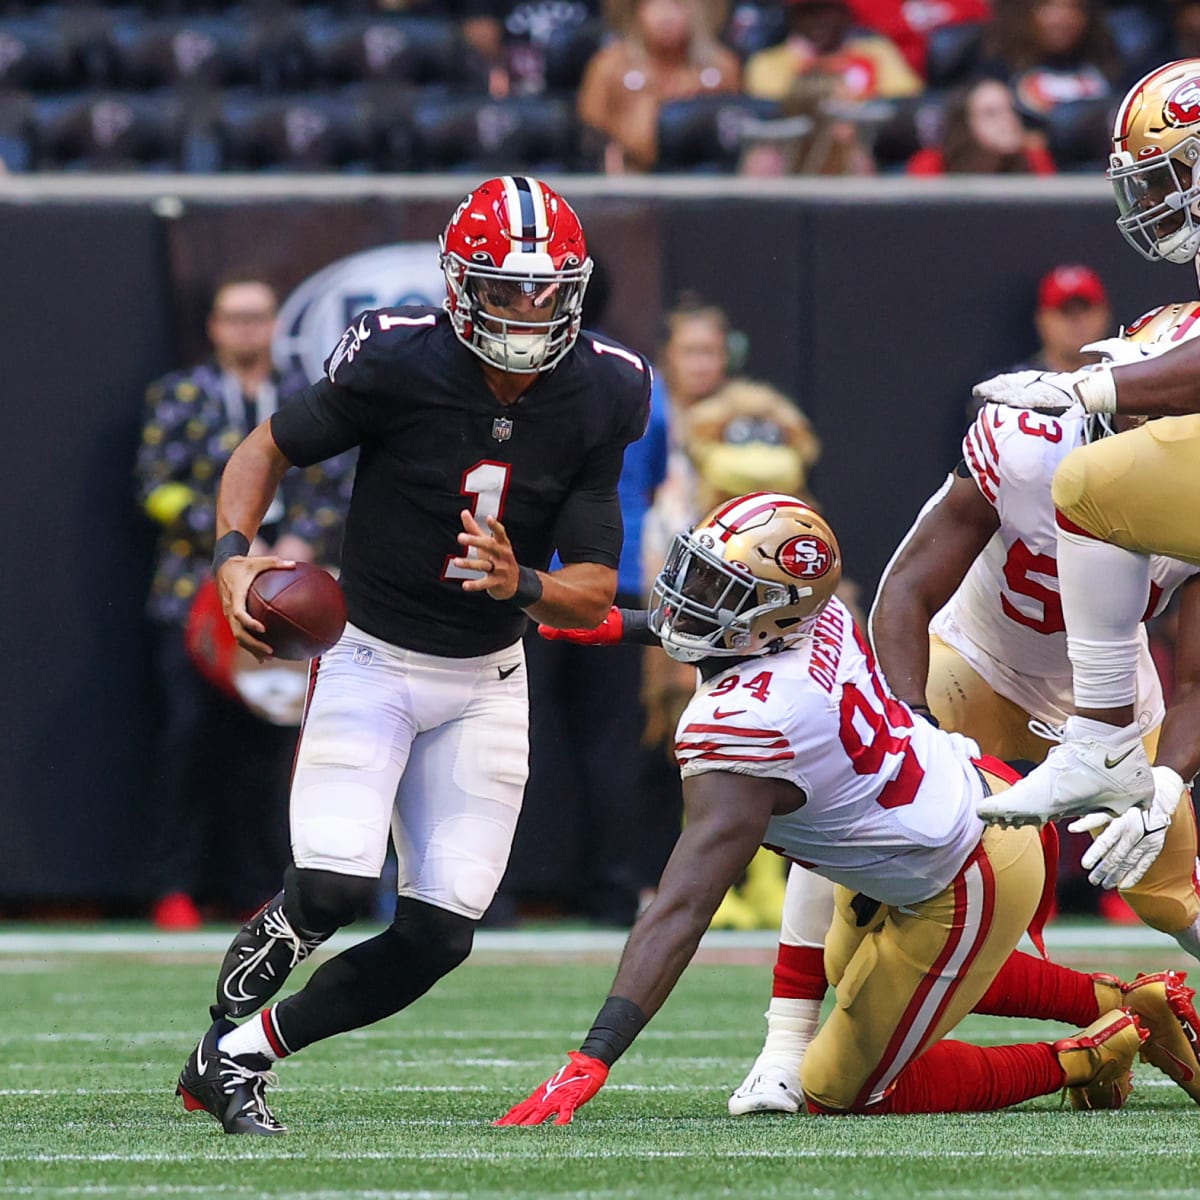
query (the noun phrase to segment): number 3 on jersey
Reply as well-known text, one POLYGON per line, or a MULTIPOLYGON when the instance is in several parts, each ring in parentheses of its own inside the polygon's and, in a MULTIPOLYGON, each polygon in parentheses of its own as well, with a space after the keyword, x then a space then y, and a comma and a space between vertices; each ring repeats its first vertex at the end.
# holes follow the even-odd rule
MULTIPOLYGON (((459 493, 471 497, 470 509, 477 522, 486 530, 488 516, 501 520, 508 488, 512 465, 484 459, 467 470, 463 476, 459 493)), ((447 562, 441 578, 462 580, 483 578, 482 572, 456 566, 451 562, 447 562)))

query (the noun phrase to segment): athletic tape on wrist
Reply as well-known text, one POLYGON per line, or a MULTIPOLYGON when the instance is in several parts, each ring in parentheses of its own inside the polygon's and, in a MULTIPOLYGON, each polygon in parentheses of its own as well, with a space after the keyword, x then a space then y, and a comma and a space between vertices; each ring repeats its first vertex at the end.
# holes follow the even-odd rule
POLYGON ((518 585, 512 599, 521 608, 527 608, 536 603, 543 597, 543 583, 539 574, 532 568, 520 565, 518 585))
POLYGON ((610 996, 605 1002, 588 1034, 580 1048, 581 1052, 599 1060, 609 1067, 623 1054, 649 1020, 637 1004, 623 998, 610 996))
POLYGON ((212 569, 215 575, 224 562, 233 557, 243 556, 247 554, 250 548, 250 541, 242 532, 235 530, 231 530, 215 542, 212 569))
POLYGON ((1111 367, 1103 366, 1086 373, 1074 386, 1075 393, 1088 413, 1111 414, 1116 410, 1116 383, 1111 367))

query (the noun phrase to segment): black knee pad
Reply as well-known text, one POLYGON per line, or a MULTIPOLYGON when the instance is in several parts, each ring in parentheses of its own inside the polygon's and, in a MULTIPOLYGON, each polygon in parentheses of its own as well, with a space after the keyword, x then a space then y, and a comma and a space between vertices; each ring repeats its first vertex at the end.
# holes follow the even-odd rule
POLYGON ((378 879, 345 875, 324 870, 298 868, 293 865, 286 869, 284 878, 285 910, 293 923, 305 932, 314 934, 329 933, 352 922, 370 911, 374 903, 378 886, 378 879))
POLYGON ((409 897, 398 897, 394 918, 390 930, 405 943, 410 955, 415 958, 437 978, 456 968, 469 956, 477 921, 409 897))

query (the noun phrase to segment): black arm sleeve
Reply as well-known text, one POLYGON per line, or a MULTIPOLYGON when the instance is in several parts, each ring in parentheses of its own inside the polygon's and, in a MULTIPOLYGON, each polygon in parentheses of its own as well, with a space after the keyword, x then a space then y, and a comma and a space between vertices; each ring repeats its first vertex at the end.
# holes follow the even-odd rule
POLYGON ((370 401, 365 397, 323 379, 294 394, 271 418, 271 433, 281 452, 296 466, 305 467, 332 457, 359 444, 372 427, 370 401))
POLYGON ((623 524, 617 489, 623 458, 623 446, 610 444, 602 447, 592 455, 579 474, 559 513, 554 530, 555 545, 563 563, 589 562, 617 568, 623 539, 623 524))
POLYGON ((661 644, 659 639, 649 628, 649 613, 643 609, 631 610, 623 608, 619 610, 622 616, 622 630, 621 643, 654 646, 661 644))

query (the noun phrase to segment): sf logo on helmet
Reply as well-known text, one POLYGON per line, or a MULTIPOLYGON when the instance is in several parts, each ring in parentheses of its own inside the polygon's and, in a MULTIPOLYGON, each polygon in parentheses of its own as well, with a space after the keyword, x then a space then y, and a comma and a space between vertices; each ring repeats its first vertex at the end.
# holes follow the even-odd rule
POLYGON ((1179 127, 1200 123, 1200 79, 1189 79, 1176 88, 1167 99, 1164 106, 1164 116, 1169 125, 1179 127))
POLYGON ((802 535, 790 539, 781 546, 776 554, 776 560, 781 568, 790 575, 804 579, 814 579, 826 575, 833 565, 834 557, 829 545, 817 535, 802 535))

